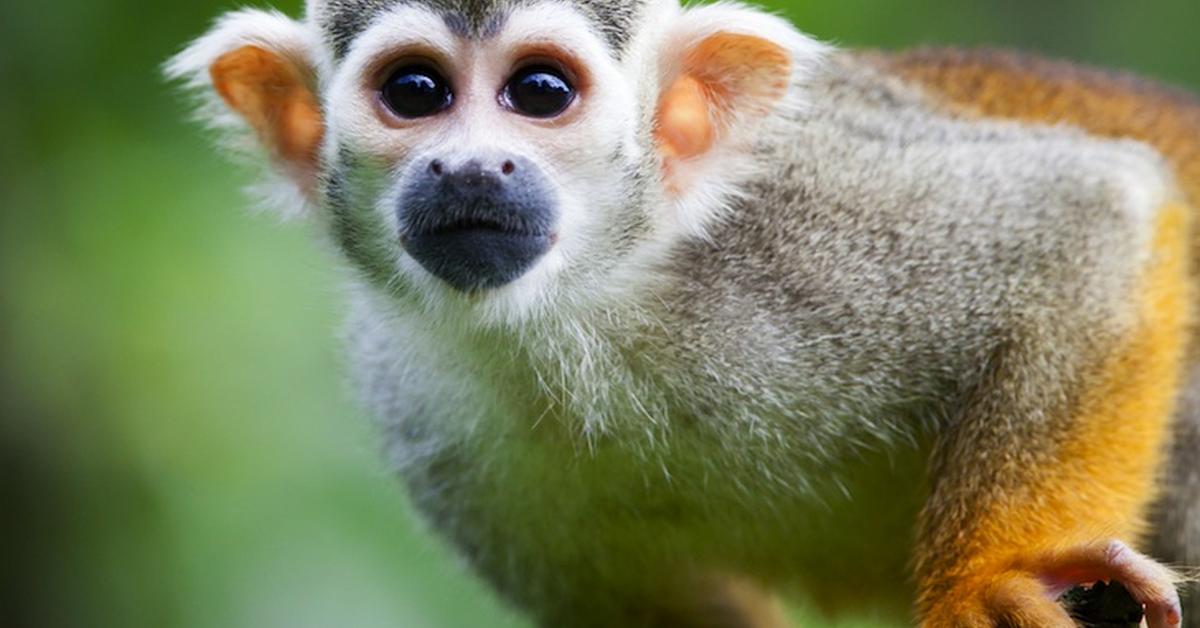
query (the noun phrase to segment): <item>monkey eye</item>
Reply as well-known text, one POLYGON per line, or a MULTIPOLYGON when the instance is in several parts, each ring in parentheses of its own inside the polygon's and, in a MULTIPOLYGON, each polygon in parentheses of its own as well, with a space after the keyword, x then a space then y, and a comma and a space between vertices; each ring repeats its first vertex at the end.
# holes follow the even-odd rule
POLYGON ((564 73, 550 66, 538 65, 524 68, 511 78, 500 95, 503 104, 517 113, 534 118, 549 118, 557 116, 567 109, 575 99, 576 90, 564 73))
POLYGON ((454 98, 448 82, 437 70, 425 65, 408 65, 400 68, 390 75, 381 90, 382 99, 393 112, 403 118, 417 118, 431 116, 448 108, 454 98))

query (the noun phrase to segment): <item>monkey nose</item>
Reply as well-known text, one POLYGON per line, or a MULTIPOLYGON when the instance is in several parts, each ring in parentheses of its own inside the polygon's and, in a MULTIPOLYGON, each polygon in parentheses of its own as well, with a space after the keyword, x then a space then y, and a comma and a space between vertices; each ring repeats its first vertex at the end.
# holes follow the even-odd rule
POLYGON ((508 179, 517 173, 517 166, 513 160, 498 161, 494 164, 488 164, 481 160, 471 159, 451 171, 442 160, 436 159, 430 162, 429 170, 443 189, 471 199, 502 193, 505 186, 509 183, 508 179))
POLYGON ((556 242, 555 228, 559 212, 552 186, 536 164, 519 156, 502 155, 476 156, 457 163, 445 157, 430 160, 417 170, 399 201, 397 211, 401 232, 401 243, 409 254, 428 271, 459 290, 474 291, 500 287, 524 275, 556 242))
MULTIPOLYGON (((511 159, 506 159, 500 164, 499 169, 500 173, 505 176, 511 176, 517 171, 517 164, 511 159)), ((446 165, 441 159, 432 159, 429 165, 430 171, 436 176, 440 177, 445 173, 446 165)), ((463 170, 470 172, 483 172, 485 169, 481 162, 477 160, 471 160, 464 165, 463 170)))

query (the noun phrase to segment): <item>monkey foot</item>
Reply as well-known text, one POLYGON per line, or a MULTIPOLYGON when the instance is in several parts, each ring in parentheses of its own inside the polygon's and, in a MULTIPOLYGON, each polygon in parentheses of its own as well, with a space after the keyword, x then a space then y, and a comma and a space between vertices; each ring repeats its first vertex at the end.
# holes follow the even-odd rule
POLYGON ((1075 628, 1079 625, 1058 601, 1071 588, 1119 581, 1133 598, 1132 604, 1143 608, 1146 628, 1177 628, 1182 622, 1181 603, 1175 587, 1176 577, 1170 570, 1117 540, 1086 545, 1067 550, 1042 553, 1021 557, 991 574, 981 574, 963 579, 955 586, 931 599, 922 628, 992 628, 999 626, 1014 628, 1075 628))
POLYGON ((1181 603, 1176 588, 1176 577, 1169 569, 1118 541, 1110 542, 1091 545, 1039 557, 1035 564, 1028 565, 1032 573, 1039 574, 1042 581, 1055 599, 1072 587, 1100 582, 1119 581, 1145 610, 1145 622, 1148 628, 1174 628, 1182 623, 1181 603))

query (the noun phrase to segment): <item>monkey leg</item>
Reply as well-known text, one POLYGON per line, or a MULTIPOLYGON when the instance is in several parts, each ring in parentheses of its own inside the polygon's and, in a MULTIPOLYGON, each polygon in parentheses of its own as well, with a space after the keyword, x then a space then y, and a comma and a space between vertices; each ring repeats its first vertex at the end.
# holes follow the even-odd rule
MULTIPOLYGON (((1153 494, 1155 447, 1105 447, 1099 442, 1086 447, 1067 443, 1048 454, 992 450, 975 458, 979 466, 959 472, 956 465, 939 468, 941 478, 924 513, 918 552, 921 615, 927 628, 991 627, 1036 628, 1072 628, 1076 625, 1056 601, 1070 587, 1102 581, 1120 581, 1145 608, 1149 628, 1171 628, 1180 624, 1182 614, 1172 572, 1126 545, 1142 537, 1142 516, 1153 494), (991 457, 1017 459, 993 468, 991 457)), ((1086 432, 1067 436, 1087 439, 1086 432)), ((995 433, 985 439, 994 443, 995 433)))
POLYGON ((1139 286, 1130 329, 1071 364, 1070 334, 1055 336, 1042 325, 1036 338, 1015 341, 1000 353, 955 422, 946 429, 936 447, 931 472, 931 492, 920 520, 916 561, 919 591, 918 610, 924 628, 1074 628, 1075 624, 1055 599, 1071 585, 1119 579, 1145 607, 1149 628, 1169 628, 1182 622, 1172 572, 1129 548, 1146 534, 1145 515, 1157 492, 1157 475, 1167 443, 1184 359, 1190 298, 1181 225, 1187 219, 1168 207, 1160 217, 1150 262, 1139 286), (1048 372, 1072 376, 1047 377, 1048 372))
POLYGON ((1171 628, 1182 623, 1182 611, 1173 572, 1119 541, 1113 541, 1028 557, 1014 563, 1004 574, 994 577, 975 593, 978 598, 972 609, 972 600, 956 600, 951 603, 959 607, 953 617, 929 618, 926 625, 965 626, 1040 626, 1071 628, 1077 625, 1055 602, 1059 595, 1076 585, 1118 580, 1144 606, 1147 628, 1171 628))

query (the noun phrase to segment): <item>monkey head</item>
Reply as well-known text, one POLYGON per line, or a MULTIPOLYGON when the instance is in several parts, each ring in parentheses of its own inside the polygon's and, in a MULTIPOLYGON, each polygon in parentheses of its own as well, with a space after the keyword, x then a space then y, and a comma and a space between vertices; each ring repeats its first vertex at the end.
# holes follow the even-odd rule
POLYGON ((170 63, 168 71, 209 96, 205 110, 218 126, 256 140, 300 207, 326 227, 342 251, 371 283, 397 300, 429 309, 432 316, 465 311, 482 324, 508 324, 569 307, 591 306, 653 276, 655 264, 681 238, 700 237, 753 163, 753 135, 772 112, 796 103, 799 80, 823 48, 780 19, 733 3, 682 9, 676 0, 310 0, 305 21, 254 10, 233 12, 170 63))

